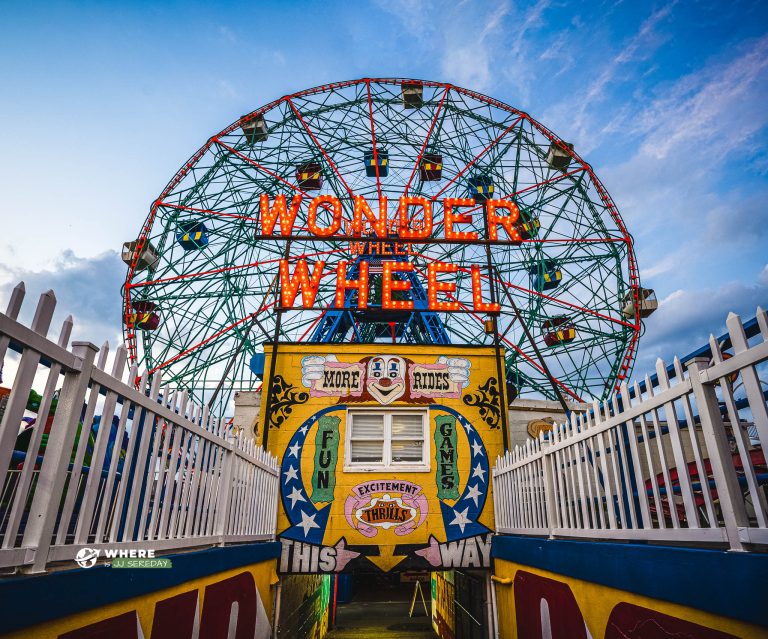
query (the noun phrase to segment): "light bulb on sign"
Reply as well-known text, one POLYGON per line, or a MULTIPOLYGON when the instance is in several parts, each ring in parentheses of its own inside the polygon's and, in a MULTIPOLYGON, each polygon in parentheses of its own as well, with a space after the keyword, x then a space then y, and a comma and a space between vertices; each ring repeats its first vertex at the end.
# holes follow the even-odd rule
POLYGON ((470 198, 446 198, 444 201, 444 236, 446 240, 465 240, 474 241, 478 239, 477 232, 461 232, 453 230, 454 224, 469 224, 473 221, 471 213, 454 213, 454 209, 458 207, 468 207, 475 206, 475 200, 470 198))
POLYGON ((437 280, 437 273, 456 273, 459 267, 455 264, 439 262, 431 262, 428 267, 428 305, 430 310, 447 312, 460 310, 460 303, 453 301, 438 301, 438 292, 455 293, 456 289, 456 282, 441 282, 437 280))
POLYGON ((364 261, 359 262, 359 275, 357 280, 346 280, 347 261, 340 261, 337 267, 337 279, 335 299, 335 306, 338 308, 343 308, 345 304, 345 294, 348 289, 356 289, 358 292, 358 308, 363 309, 367 308, 368 296, 368 263, 364 261))
POLYGON ((413 301, 401 302, 392 299, 392 291, 410 291, 411 285, 408 280, 393 280, 392 276, 394 272, 413 272, 413 265, 406 262, 398 262, 386 261, 382 263, 383 272, 382 277, 382 309, 413 309, 413 301))
POLYGON ((332 195, 321 195, 312 199, 309 206, 307 222, 307 226, 310 232, 319 237, 327 237, 332 235, 338 231, 341 224, 342 206, 340 200, 336 197, 332 195), (329 227, 324 228, 317 226, 317 210, 319 205, 330 204, 332 208, 332 221, 329 227))
POLYGON ((487 303, 482 301, 482 289, 480 271, 480 267, 474 263, 471 267, 471 271, 473 299, 473 306, 475 311, 495 314, 500 312, 500 305, 495 302, 489 302, 487 303))

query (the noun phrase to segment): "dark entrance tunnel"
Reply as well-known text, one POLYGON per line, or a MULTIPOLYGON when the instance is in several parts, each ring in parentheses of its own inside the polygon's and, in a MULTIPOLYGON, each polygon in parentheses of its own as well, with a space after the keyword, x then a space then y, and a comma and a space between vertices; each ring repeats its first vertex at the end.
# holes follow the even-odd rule
POLYGON ((282 577, 278 637, 294 639, 312 638, 345 639, 385 638, 390 639, 487 639, 490 635, 488 619, 488 574, 481 571, 470 572, 452 570, 437 572, 420 571, 343 573, 338 575, 288 575, 282 577))

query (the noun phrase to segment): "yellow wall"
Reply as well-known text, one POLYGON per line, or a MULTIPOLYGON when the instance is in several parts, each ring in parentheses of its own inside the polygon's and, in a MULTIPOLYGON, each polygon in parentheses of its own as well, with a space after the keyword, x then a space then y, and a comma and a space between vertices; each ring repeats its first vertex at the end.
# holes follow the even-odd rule
MULTIPOLYGON (((276 581, 275 561, 271 560, 211 575, 176 586, 62 618, 5 635, 3 639, 19 639, 33 637, 37 639, 55 639, 70 632, 66 639, 84 636, 103 636, 89 634, 99 629, 114 639, 136 635, 122 629, 132 626, 135 631, 137 616, 144 638, 149 639, 167 639, 172 636, 181 637, 186 636, 185 630, 194 620, 189 606, 176 607, 163 618, 173 621, 173 631, 179 634, 169 634, 152 628, 157 612, 164 605, 173 604, 172 598, 186 595, 191 598, 194 607, 194 596, 186 593, 197 593, 197 616, 201 623, 201 635, 217 634, 216 625, 212 618, 217 615, 217 609, 226 608, 225 613, 228 620, 230 605, 221 606, 222 600, 211 594, 217 586, 230 587, 241 596, 250 595, 248 589, 255 585, 256 603, 256 639, 268 639, 271 635, 272 607, 273 603, 271 584, 276 581), (206 598, 209 594, 215 603, 206 610, 206 598), (105 624, 100 628, 87 628, 98 623, 105 624), (208 633, 202 633, 202 627, 207 627, 208 633), (114 619, 125 615, 129 618, 114 619), (209 615, 209 620, 200 618, 209 615)), ((145 570, 144 579, 151 579, 153 570, 145 570)), ((238 619, 242 619, 244 606, 242 602, 238 619)), ((80 594, 72 591, 71 595, 74 599, 80 594)), ((254 637, 252 629, 248 636, 254 637)), ((46 602, 39 602, 40 607, 46 602)))
MULTIPOLYGON (((367 344, 279 344, 267 447, 281 459, 282 505, 279 510, 278 527, 284 546, 280 572, 334 572, 375 567, 387 571, 397 567, 439 568, 488 566, 490 534, 494 527, 489 469, 502 448, 501 407, 506 401, 498 392, 496 361, 493 348, 367 344), (344 471, 347 409, 363 408, 386 409, 414 407, 429 410, 429 471, 344 471), (332 447, 337 454, 333 490, 322 493, 323 501, 313 502, 317 445, 322 446, 321 431, 328 424, 338 423, 338 436, 328 436, 324 460, 332 447), (374 498, 392 504, 399 498, 407 513, 418 512, 409 526, 368 526, 355 515, 360 509, 370 507, 374 498), (455 455, 458 482, 453 497, 439 491, 438 445, 443 445, 450 456, 455 455), (372 372, 376 360, 392 366, 392 359, 375 360, 379 358, 398 357, 393 366, 399 371, 394 392, 384 396, 372 372), (347 387, 328 386, 324 371, 356 374, 347 387), (455 439, 435 442, 435 428, 445 420, 449 434, 455 419, 455 439)), ((265 371, 270 371, 271 353, 268 347, 265 371)), ((262 404, 261 417, 266 419, 266 407, 262 404)), ((269 393, 263 392, 264 405, 269 393)))
POLYGON ((768 638, 768 630, 684 606, 673 604, 503 560, 494 560, 495 574, 498 578, 513 580, 506 585, 495 583, 500 636, 505 639, 542 636, 537 631, 526 631, 525 623, 537 623, 534 616, 541 618, 541 599, 544 592, 552 625, 552 637, 567 636, 576 639, 588 636, 579 634, 580 629, 574 619, 580 615, 593 639, 611 639, 628 636, 688 636, 703 639, 725 639, 732 636, 747 639, 768 638), (517 602, 527 604, 523 616, 527 616, 528 622, 517 620, 517 602), (643 627, 658 634, 635 635, 626 632, 628 623, 636 632, 643 627), (559 622, 571 629, 568 635, 558 635, 556 626, 559 622))

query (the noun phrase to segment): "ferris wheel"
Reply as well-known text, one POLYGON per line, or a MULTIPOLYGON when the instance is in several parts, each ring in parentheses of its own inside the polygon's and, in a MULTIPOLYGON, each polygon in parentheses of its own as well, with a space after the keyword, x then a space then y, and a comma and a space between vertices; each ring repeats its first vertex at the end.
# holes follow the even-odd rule
POLYGON ((267 341, 366 342, 501 345, 506 353, 506 380, 519 394, 581 400, 605 398, 631 371, 644 316, 656 307, 653 292, 641 287, 630 235, 611 199, 589 165, 567 143, 525 113, 486 96, 445 83, 397 79, 362 79, 312 88, 276 100, 240 118, 213 136, 184 164, 153 203, 136 241, 124 244, 123 258, 129 266, 124 287, 124 332, 131 359, 202 401, 226 405, 230 391, 256 388, 261 382, 262 345, 267 341), (445 219, 439 215, 422 238, 404 241, 396 224, 388 224, 385 234, 349 234, 355 201, 395 203, 404 196, 422 198, 437 209, 448 200, 475 200, 461 221, 464 241, 446 241, 445 219), (344 223, 335 235, 309 235, 307 209, 297 204, 293 235, 263 233, 264 197, 269 205, 282 195, 289 204, 323 195, 339 204, 344 223), (319 276, 314 306, 282 308, 280 261, 294 267, 298 259, 326 264, 326 273, 319 276), (487 218, 480 213, 499 198, 516 204, 515 236, 507 241, 487 242, 487 218), (365 266, 370 290, 367 309, 352 308, 353 294, 335 305, 337 263, 344 260, 349 280, 365 266), (386 311, 381 305, 383 266, 392 256, 411 265, 397 293, 410 310, 386 311), (459 312, 431 309, 426 274, 433 263, 456 265, 446 297, 459 312), (473 275, 502 309, 493 318, 473 310, 473 275))

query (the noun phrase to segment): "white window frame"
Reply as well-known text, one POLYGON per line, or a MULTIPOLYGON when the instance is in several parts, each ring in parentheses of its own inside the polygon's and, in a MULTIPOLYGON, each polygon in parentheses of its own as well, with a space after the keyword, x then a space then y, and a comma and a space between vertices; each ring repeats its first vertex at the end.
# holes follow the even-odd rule
POLYGON ((431 464, 430 454, 429 425, 429 410, 425 409, 408 407, 383 409, 371 408, 360 408, 348 409, 346 416, 344 466, 344 472, 387 472, 396 471, 419 472, 429 472, 431 464), (355 415, 384 415, 383 458, 382 463, 368 462, 352 462, 351 455, 352 423, 355 415), (422 462, 417 463, 409 462, 392 462, 391 446, 392 438, 391 426, 393 414, 409 414, 421 416, 423 437, 422 462))

